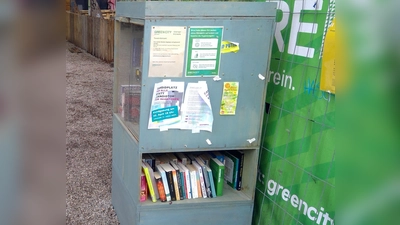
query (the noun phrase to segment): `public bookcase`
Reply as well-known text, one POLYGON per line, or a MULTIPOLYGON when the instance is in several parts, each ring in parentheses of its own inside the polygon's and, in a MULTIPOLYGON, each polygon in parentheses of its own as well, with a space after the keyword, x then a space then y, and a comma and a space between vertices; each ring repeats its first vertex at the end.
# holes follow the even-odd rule
POLYGON ((117 2, 115 32, 115 67, 113 107, 113 151, 112 174, 112 201, 121 224, 134 224, 153 225, 161 222, 165 224, 240 224, 247 225, 251 224, 256 185, 257 169, 266 90, 268 65, 275 26, 276 3, 264 2, 199 2, 146 1, 148 2, 117 2), (242 150, 244 154, 242 186, 240 192, 224 184, 223 196, 215 198, 201 198, 167 202, 139 201, 142 154, 149 153, 227 151, 242 150))

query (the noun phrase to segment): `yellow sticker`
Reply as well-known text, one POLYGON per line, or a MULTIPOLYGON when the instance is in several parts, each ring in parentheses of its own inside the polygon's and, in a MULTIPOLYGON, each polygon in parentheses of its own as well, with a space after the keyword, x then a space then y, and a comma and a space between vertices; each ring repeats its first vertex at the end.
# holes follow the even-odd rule
POLYGON ((220 115, 235 115, 236 109, 237 101, 239 86, 239 82, 224 82, 222 98, 220 108, 220 115))
POLYGON ((221 53, 236 53, 238 52, 240 48, 239 47, 239 43, 235 42, 227 41, 222 41, 221 49, 221 53))
POLYGON ((335 68, 336 70, 335 61, 336 57, 335 55, 336 51, 335 36, 335 17, 332 22, 332 24, 328 29, 325 39, 325 41, 323 51, 322 66, 321 73, 320 86, 320 90, 335 94, 335 68))

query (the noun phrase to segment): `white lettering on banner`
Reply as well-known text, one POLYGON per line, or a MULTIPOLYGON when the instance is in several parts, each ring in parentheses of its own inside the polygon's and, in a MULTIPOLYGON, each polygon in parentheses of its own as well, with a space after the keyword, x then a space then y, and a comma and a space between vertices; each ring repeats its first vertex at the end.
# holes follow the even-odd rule
POLYGON ((292 86, 292 76, 288 75, 289 74, 285 74, 284 75, 285 71, 284 69, 282 73, 281 73, 273 71, 269 71, 267 74, 267 81, 270 82, 272 77, 273 82, 276 86, 277 85, 287 88, 291 90, 295 90, 295 88, 296 87, 292 86))
MULTIPOLYGON (((326 17, 325 21, 329 21, 333 18, 335 8, 334 4, 334 0, 297 0, 291 1, 275 0, 271 0, 271 2, 277 2, 277 9, 283 13, 280 21, 276 23, 275 36, 275 40, 277 44, 279 52, 312 59, 312 58, 316 57, 316 53, 315 48, 308 46, 301 46, 298 42, 299 33, 317 34, 318 29, 324 29, 322 21, 318 20, 319 23, 302 22, 302 15, 303 11, 316 11, 317 14, 326 13, 326 17), (289 37, 284 39, 282 32, 285 28, 289 28, 289 37), (324 3, 329 5, 328 12, 321 12, 324 3), (286 41, 287 47, 285 44, 286 41)), ((290 74, 292 75, 284 74, 286 70, 291 70, 280 66, 273 69, 278 69, 281 71, 269 71, 267 74, 267 81, 270 82, 271 80, 274 85, 283 87, 293 91, 297 88, 294 87, 293 77, 297 74, 290 74)), ((323 42, 326 32, 324 32, 323 38, 321 44, 321 49, 322 51, 323 42)), ((329 23, 325 22, 325 28, 326 30, 329 23)))
POLYGON ((306 216, 312 221, 316 221, 316 224, 320 224, 325 225, 329 224, 334 225, 334 221, 333 219, 329 217, 329 213, 325 212, 323 207, 321 207, 319 211, 314 207, 308 205, 308 203, 301 199, 299 199, 297 195, 291 195, 289 190, 285 188, 278 183, 271 179, 267 183, 267 192, 269 196, 279 195, 280 190, 282 190, 281 195, 282 199, 287 202, 290 198, 290 202, 293 207, 298 209, 298 211, 304 213, 302 214, 306 216))
MULTIPOLYGON (((318 29, 318 24, 316 23, 300 22, 300 16, 302 10, 322 10, 323 0, 295 0, 292 15, 291 27, 289 40, 288 47, 288 54, 300 56, 309 58, 313 58, 314 56, 315 49, 310 47, 301 46, 297 45, 298 32, 304 33, 308 33, 315 34, 318 29)), ((288 3, 280 0, 271 2, 278 2, 278 9, 283 12, 282 20, 276 24, 275 37, 280 52, 283 52, 285 47, 283 37, 281 31, 285 29, 288 24, 290 11, 288 3)))

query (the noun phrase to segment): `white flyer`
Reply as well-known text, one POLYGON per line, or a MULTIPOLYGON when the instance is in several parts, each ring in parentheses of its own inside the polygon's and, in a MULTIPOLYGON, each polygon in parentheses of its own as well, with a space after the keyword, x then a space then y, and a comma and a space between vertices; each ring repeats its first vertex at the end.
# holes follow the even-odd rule
POLYGON ((184 95, 184 82, 178 82, 164 81, 159 83, 155 83, 153 93, 148 125, 148 129, 158 129, 162 130, 175 129, 179 129, 181 120, 182 108, 182 102, 184 95))
POLYGON ((212 132, 213 119, 213 115, 209 95, 207 84, 205 81, 201 81, 197 83, 188 83, 184 100, 184 105, 182 115, 182 120, 181 129, 188 129, 196 131, 204 130, 207 131, 212 132))

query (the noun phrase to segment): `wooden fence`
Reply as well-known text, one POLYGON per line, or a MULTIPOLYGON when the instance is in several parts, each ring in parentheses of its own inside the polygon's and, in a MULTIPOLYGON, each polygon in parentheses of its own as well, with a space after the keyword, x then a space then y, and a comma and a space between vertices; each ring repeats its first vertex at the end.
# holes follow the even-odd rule
POLYGON ((91 17, 87 15, 69 12, 67 10, 66 15, 66 37, 68 41, 85 50, 89 53, 107 62, 113 62, 114 56, 114 18, 107 19, 101 18, 91 17))

